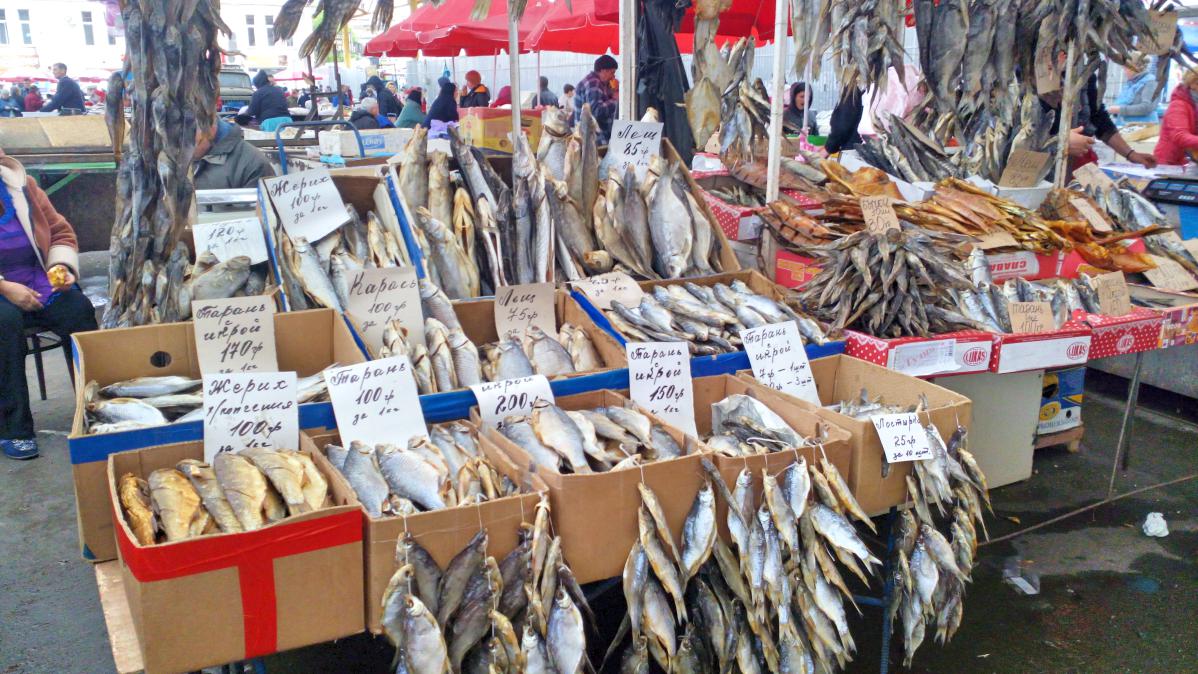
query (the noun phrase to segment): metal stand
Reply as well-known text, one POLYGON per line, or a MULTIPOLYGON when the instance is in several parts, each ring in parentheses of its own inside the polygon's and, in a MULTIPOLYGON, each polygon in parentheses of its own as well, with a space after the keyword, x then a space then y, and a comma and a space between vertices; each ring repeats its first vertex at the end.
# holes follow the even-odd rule
POLYGON ((892 602, 895 589, 891 565, 895 544, 895 529, 894 524, 897 508, 893 506, 884 519, 883 524, 884 533, 887 543, 887 548, 883 563, 883 573, 884 579, 883 592, 881 597, 854 595, 854 600, 860 605, 874 606, 882 609, 882 627, 879 674, 888 674, 889 668, 890 644, 893 626, 891 614, 889 608, 892 602))
POLYGON ((1129 391, 1118 438, 1106 498, 1110 499, 1114 491, 1114 485, 1117 472, 1121 469, 1126 472, 1130 463, 1130 447, 1125 448, 1130 429, 1134 420, 1134 412, 1137 405, 1140 388, 1140 380, 1145 351, 1136 353, 1134 369, 1129 384, 1129 391))
POLYGON ((275 137, 282 174, 287 175, 287 159, 281 134, 284 129, 293 127, 306 128, 318 128, 342 126, 347 128, 354 133, 358 145, 360 158, 366 156, 360 131, 346 120, 326 120, 318 121, 287 122, 281 125, 275 130, 275 137))

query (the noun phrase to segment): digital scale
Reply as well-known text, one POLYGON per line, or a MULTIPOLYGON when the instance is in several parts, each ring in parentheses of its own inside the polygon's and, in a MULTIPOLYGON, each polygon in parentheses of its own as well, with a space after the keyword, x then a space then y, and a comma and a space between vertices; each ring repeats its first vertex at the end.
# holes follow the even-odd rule
POLYGON ((1141 193, 1159 207, 1166 216, 1169 224, 1178 228, 1182 239, 1198 238, 1198 177, 1171 176, 1152 179, 1141 193))

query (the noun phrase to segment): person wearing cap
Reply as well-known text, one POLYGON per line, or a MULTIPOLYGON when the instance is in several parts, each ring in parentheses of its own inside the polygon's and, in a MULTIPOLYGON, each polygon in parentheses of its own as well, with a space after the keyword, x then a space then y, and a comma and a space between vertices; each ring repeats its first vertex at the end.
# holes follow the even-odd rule
POLYGON ((618 100, 617 91, 610 85, 615 76, 618 65, 613 57, 605 54, 596 59, 593 70, 577 84, 574 100, 574 119, 576 123, 580 117, 584 105, 590 105, 592 115, 599 127, 599 144, 606 144, 609 140, 613 122, 618 112, 618 100))
POLYGON ((458 107, 462 108, 475 107, 488 107, 490 100, 490 93, 486 86, 481 83, 481 74, 475 70, 471 70, 466 73, 465 77, 466 81, 466 85, 461 88, 458 103, 458 107))
POLYGON ((273 77, 264 70, 259 70, 252 81, 256 88, 247 110, 243 115, 239 115, 238 123, 248 123, 249 120, 256 119, 262 131, 272 132, 281 125, 292 121, 286 99, 286 92, 274 83, 273 77))
POLYGON ((1153 96, 1156 90, 1157 80, 1147 57, 1138 53, 1133 53, 1124 64, 1124 73, 1126 80, 1113 105, 1107 107, 1108 112, 1117 118, 1118 123, 1125 124, 1136 122, 1154 123, 1158 121, 1157 102, 1153 96))

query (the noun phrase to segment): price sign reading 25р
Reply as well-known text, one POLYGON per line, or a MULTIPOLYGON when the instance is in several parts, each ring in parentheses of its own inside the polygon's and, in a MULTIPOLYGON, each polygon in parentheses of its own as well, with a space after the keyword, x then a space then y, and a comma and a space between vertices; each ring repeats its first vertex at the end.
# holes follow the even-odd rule
POLYGON ((630 396, 635 403, 656 415, 669 424, 692 436, 697 435, 693 403, 693 386, 690 370, 690 355, 688 345, 683 342, 628 342, 626 346, 630 384, 630 396))

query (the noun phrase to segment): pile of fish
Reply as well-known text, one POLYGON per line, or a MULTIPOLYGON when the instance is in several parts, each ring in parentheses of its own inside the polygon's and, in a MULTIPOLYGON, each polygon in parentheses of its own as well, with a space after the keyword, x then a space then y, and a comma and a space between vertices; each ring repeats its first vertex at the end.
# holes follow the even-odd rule
POLYGON ((1165 216, 1156 205, 1122 182, 1111 188, 1091 187, 1086 190, 1093 201, 1101 206, 1100 213, 1107 215, 1115 228, 1127 232, 1135 232, 1139 234, 1150 252, 1173 260, 1198 277, 1198 257, 1182 244, 1177 235, 1163 230, 1162 225, 1167 222, 1165 216))
POLYGON ((217 454, 211 465, 196 459, 185 459, 172 468, 159 469, 150 473, 147 480, 128 473, 122 475, 118 484, 118 496, 125 519, 139 544, 146 546, 161 542, 181 541, 207 534, 252 531, 287 517, 319 510, 331 504, 327 480, 307 453, 288 450, 251 449, 239 453, 225 452, 217 454))
POLYGON ((712 405, 712 434, 704 440, 708 447, 717 453, 730 457, 740 457, 770 453, 784 449, 817 446, 822 441, 821 437, 807 438, 800 435, 766 405, 748 395, 734 394, 712 405))
POLYGON ((677 458, 695 452, 688 440, 681 446, 666 429, 629 403, 624 407, 614 405, 592 409, 566 410, 544 400, 538 400, 528 416, 509 416, 499 429, 503 436, 528 453, 535 464, 554 472, 582 474, 627 469, 653 461, 677 458))
POLYGON ((730 184, 706 188, 707 192, 727 203, 748 208, 764 207, 766 204, 764 191, 751 185, 736 182, 730 184))
POLYGON ((940 247, 930 233, 907 225, 902 230, 890 230, 883 234, 859 231, 832 243, 807 247, 809 251, 821 259, 821 270, 796 296, 802 307, 832 326, 833 333, 850 327, 877 337, 926 336, 974 327, 974 321, 958 311, 949 289, 972 287, 970 280, 960 272, 950 252, 940 247))
POLYGON ((516 548, 499 561, 487 554, 488 532, 482 529, 443 569, 409 533, 396 542, 397 569, 383 595, 383 630, 397 649, 391 670, 413 674, 444 674, 448 672, 539 673, 580 674, 591 669, 586 659, 586 623, 596 624, 589 605, 561 551, 561 538, 550 534, 548 499, 544 499, 537 505, 534 525, 522 524, 516 548))
POLYGON ((1030 282, 1022 278, 1010 279, 1000 285, 992 281, 984 256, 976 248, 970 259, 973 288, 949 289, 950 294, 956 298, 958 310, 975 322, 978 329, 998 333, 1012 333, 1009 305, 1015 302, 1046 302, 1050 304, 1053 317, 1053 328, 1059 330, 1079 311, 1098 314, 1102 312, 1092 277, 1083 273, 1076 279, 1055 279, 1051 281, 1030 282))
POLYGON ((642 483, 638 535, 622 574, 628 612, 612 647, 613 652, 631 634, 620 671, 647 671, 650 656, 664 671, 835 672, 851 660, 856 647, 849 630, 845 600, 855 604, 835 560, 867 583, 873 567, 882 563, 868 548, 844 513, 861 510, 833 466, 824 459, 818 469, 800 458, 777 475, 762 470, 763 495, 757 504, 749 469, 742 470, 732 490, 707 458, 701 460, 707 475, 683 524, 680 547, 675 541, 655 493, 642 483), (716 492, 728 503, 727 522, 732 547, 717 534, 716 492))
POLYGON ((314 243, 303 237, 291 237, 282 228, 276 231, 278 267, 291 311, 323 307, 343 312, 348 302, 350 284, 354 273, 363 269, 410 266, 398 221, 389 214, 382 218, 377 211, 367 211, 365 223, 351 204, 345 204, 347 222, 314 243))
POLYGON ((118 165, 116 218, 111 231, 108 276, 109 301, 100 325, 107 328, 182 320, 178 308, 191 251, 184 239, 195 194, 191 171, 197 128, 214 123, 223 52, 217 41, 217 32, 232 33, 220 16, 219 2, 208 0, 166 0, 154 3, 128 2, 119 5, 125 32, 125 68, 109 78, 106 120, 118 165), (126 100, 131 104, 130 127, 126 146, 126 100))
POLYGON ((707 287, 690 282, 657 286, 643 296, 638 306, 628 307, 617 301, 611 301, 611 309, 603 311, 614 328, 630 341, 686 341, 692 354, 706 355, 735 352, 741 348, 740 332, 745 329, 794 320, 803 338, 812 343, 823 344, 828 341, 827 334, 815 320, 794 310, 782 303, 755 292, 742 281, 734 279, 730 285, 719 283, 707 287))
POLYGON ((522 488, 496 469, 479 447, 477 430, 462 421, 430 427, 428 436, 421 435, 411 438, 406 448, 383 443, 373 448, 356 441, 347 449, 334 444, 327 445, 324 450, 331 464, 344 476, 371 517, 400 516, 490 501, 523 492, 522 488))
MULTIPOLYGON (((102 387, 95 381, 89 381, 84 389, 85 429, 88 434, 100 434, 133 430, 174 423, 203 420, 203 393, 200 389, 203 380, 171 375, 142 377, 115 383, 102 387)), ((300 404, 327 400, 327 385, 322 371, 297 380, 297 402, 300 404)))

